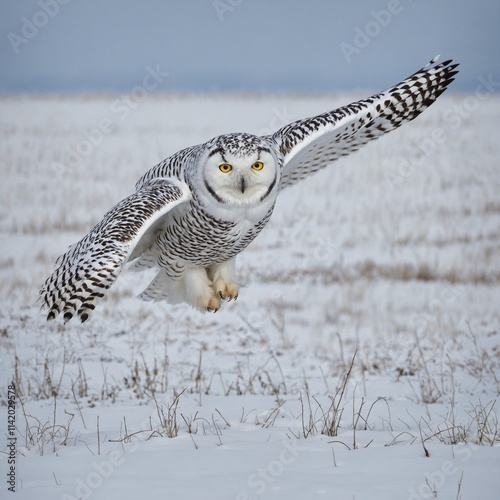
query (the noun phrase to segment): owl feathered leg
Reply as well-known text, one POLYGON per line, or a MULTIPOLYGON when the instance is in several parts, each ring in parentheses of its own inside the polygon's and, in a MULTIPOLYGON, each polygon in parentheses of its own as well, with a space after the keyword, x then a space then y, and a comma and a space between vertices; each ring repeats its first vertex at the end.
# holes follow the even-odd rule
POLYGON ((186 301, 193 306, 202 311, 215 312, 221 307, 221 300, 219 295, 215 293, 212 282, 204 268, 187 268, 184 275, 184 279, 186 288, 186 301))
POLYGON ((239 288, 235 280, 235 257, 229 261, 211 266, 208 271, 208 275, 212 280, 215 294, 223 299, 232 300, 236 300, 238 296, 238 290, 239 288))
POLYGON ((177 304, 185 302, 203 312, 215 312, 220 308, 221 302, 221 297, 214 289, 212 281, 204 268, 186 267, 180 275, 175 277, 169 276, 164 270, 160 270, 156 276, 146 289, 139 296, 140 299, 147 301, 159 301, 164 300, 172 304, 177 304))

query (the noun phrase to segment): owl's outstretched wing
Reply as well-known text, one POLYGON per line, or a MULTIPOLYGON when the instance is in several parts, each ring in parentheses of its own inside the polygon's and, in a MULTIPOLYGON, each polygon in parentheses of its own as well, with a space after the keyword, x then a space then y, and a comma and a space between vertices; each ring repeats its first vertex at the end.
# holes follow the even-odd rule
POLYGON ((436 65, 437 56, 421 69, 401 82, 385 91, 367 98, 319 115, 294 122, 280 129, 272 136, 284 157, 284 163, 281 186, 287 187, 326 166, 339 158, 355 151, 368 142, 375 139, 407 122, 412 120, 433 103, 440 94, 444 92, 454 78, 458 64, 453 64, 451 60, 436 65))
POLYGON ((156 223, 178 205, 189 200, 192 197, 188 187, 177 180, 165 178, 153 180, 144 185, 132 195, 124 199, 107 212, 103 219, 81 240, 69 248, 67 252, 57 259, 56 268, 52 274, 45 282, 40 292, 42 307, 48 308, 47 320, 54 319, 59 313, 63 312, 64 322, 69 321, 76 313, 82 322, 86 321, 95 307, 96 302, 115 281, 127 260, 137 254, 138 247, 145 247, 154 236, 156 223))

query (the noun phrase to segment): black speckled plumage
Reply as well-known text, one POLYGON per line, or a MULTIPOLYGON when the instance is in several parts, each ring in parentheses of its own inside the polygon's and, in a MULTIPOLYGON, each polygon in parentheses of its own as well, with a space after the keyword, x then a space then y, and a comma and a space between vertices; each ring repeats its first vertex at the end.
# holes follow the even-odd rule
POLYGON ((426 66, 390 89, 332 111, 291 123, 269 136, 259 137, 248 134, 228 134, 180 151, 153 167, 136 183, 136 192, 115 205, 91 231, 56 261, 56 269, 43 285, 40 294, 41 305, 48 309, 47 320, 62 314, 65 322, 77 315, 82 322, 88 319, 98 302, 117 278, 124 264, 133 260, 136 267, 157 267, 161 271, 141 297, 150 300, 169 299, 168 292, 162 288, 169 280, 174 284, 181 279, 187 268, 206 269, 208 283, 212 278, 214 266, 233 260, 259 233, 271 217, 276 197, 281 189, 290 186, 406 122, 411 121, 435 101, 454 79, 457 65, 448 60, 438 65, 435 58, 426 66), (200 193, 200 163, 216 156, 226 162, 226 156, 243 159, 258 156, 264 152, 274 155, 278 172, 260 198, 264 211, 249 225, 222 215, 229 213, 225 200, 212 188, 200 193))

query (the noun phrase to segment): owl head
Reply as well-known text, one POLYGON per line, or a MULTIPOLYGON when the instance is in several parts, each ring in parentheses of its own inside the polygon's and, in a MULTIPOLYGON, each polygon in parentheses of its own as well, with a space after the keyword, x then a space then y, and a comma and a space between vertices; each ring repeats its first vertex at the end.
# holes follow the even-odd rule
POLYGON ((267 139, 249 134, 242 134, 235 133, 220 136, 209 142, 208 147, 203 159, 204 167, 201 172, 203 185, 209 195, 219 204, 232 205, 249 205, 260 203, 271 195, 276 196, 280 178, 280 165, 272 146, 267 139))

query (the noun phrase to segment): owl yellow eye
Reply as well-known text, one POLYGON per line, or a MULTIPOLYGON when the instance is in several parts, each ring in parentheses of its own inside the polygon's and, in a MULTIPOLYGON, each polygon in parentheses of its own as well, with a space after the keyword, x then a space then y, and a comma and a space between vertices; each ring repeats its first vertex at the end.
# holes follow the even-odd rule
POLYGON ((258 171, 262 170, 264 165, 263 162, 258 161, 253 164, 252 165, 252 169, 258 171))
POLYGON ((229 164, 225 163, 220 165, 219 164, 219 168, 221 172, 226 173, 230 172, 232 170, 232 166, 229 164))

